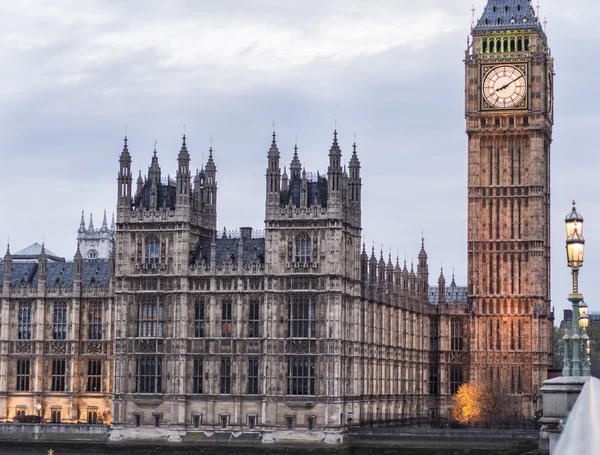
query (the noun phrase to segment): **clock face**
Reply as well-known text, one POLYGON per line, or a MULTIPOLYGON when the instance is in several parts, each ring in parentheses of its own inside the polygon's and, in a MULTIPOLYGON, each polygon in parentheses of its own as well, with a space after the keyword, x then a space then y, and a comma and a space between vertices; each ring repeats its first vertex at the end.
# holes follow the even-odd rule
POLYGON ((527 83, 525 75, 522 71, 513 66, 498 66, 493 68, 485 75, 483 83, 483 94, 487 103, 496 108, 511 108, 519 105, 523 100, 526 94, 527 83))

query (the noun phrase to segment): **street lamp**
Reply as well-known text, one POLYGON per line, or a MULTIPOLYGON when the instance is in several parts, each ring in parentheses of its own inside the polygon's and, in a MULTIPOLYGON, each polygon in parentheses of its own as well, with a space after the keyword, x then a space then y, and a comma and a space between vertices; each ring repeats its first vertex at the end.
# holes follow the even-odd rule
POLYGON ((40 416, 41 418, 40 414, 42 406, 40 402, 38 402, 36 406, 37 412, 38 422, 39 424, 40 416))
POLYGON ((583 295, 579 293, 578 276, 579 270, 583 264, 585 240, 582 235, 583 229, 583 218, 576 210, 574 200, 572 211, 565 217, 566 231, 567 237, 566 242, 567 262, 572 271, 573 289, 568 298, 572 305, 572 324, 571 333, 566 332, 563 338, 565 350, 563 364, 563 376, 589 376, 590 372, 588 347, 589 339, 586 333, 589 322, 587 314, 587 306, 583 301, 583 295))

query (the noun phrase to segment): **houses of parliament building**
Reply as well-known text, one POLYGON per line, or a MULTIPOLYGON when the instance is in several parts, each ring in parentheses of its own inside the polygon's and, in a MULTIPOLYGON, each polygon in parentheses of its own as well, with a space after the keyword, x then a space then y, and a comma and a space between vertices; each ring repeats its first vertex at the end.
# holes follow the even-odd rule
POLYGON ((0 421, 10 421, 20 415, 37 415, 55 422, 110 424, 112 440, 148 436, 177 441, 195 432, 247 432, 261 436, 263 442, 291 439, 341 441, 349 424, 413 417, 448 417, 453 393, 466 381, 482 382, 521 399, 523 416, 532 416, 551 359, 553 318, 550 308, 549 170, 553 109, 553 62, 544 32, 528 0, 489 0, 464 55, 466 79, 465 103, 468 141, 468 286, 447 285, 443 272, 432 287, 424 240, 414 242, 420 250, 415 264, 405 264, 361 243, 362 173, 357 146, 353 143, 348 166, 342 168, 342 150, 334 131, 326 172, 310 174, 302 167, 296 147, 289 165, 284 167, 274 132, 266 158, 265 223, 261 232, 243 226, 237 233, 223 232, 217 226, 217 169, 212 150, 201 171, 192 173, 185 135, 178 155, 176 179, 164 178, 155 149, 146 175, 134 176, 126 137, 119 160, 116 222, 96 228, 81 221, 75 258, 67 262, 37 243, 14 254, 8 249, 0 267, 0 421))

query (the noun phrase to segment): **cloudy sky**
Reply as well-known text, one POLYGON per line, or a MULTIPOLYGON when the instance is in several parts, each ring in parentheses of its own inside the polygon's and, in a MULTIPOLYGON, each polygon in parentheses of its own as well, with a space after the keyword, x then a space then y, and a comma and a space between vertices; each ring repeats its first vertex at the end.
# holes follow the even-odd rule
MULTIPOLYGON (((3 244, 9 238, 13 252, 43 238, 51 251, 70 259, 74 254, 81 210, 94 213, 96 227, 100 224, 103 210, 114 212, 119 155, 126 128, 135 171, 147 172, 155 139, 163 174, 174 174, 184 124, 193 165, 201 163, 213 138, 219 185, 219 228, 263 227, 266 156, 274 120, 283 161, 290 163, 296 134, 301 159, 308 171, 326 171, 327 157, 336 120, 343 153, 348 157, 355 133, 363 177, 363 226, 367 245, 411 259, 418 251, 423 229, 430 261, 431 283, 436 283, 441 263, 448 277, 454 267, 458 284, 466 283, 466 142, 463 101, 464 75, 462 62, 471 22, 471 2, 452 0, 320 0, 126 1, 0 1, 0 165, 2 170, 0 239, 3 244)), ((600 204, 598 197, 600 159, 595 138, 600 119, 598 104, 600 93, 597 32, 589 24, 600 17, 600 4, 587 0, 543 0, 540 16, 548 19, 547 29, 556 67, 555 91, 556 119, 552 157, 552 191, 553 305, 559 310, 567 306, 570 278, 565 264, 563 220, 574 197, 586 221, 586 263, 581 275, 581 288, 592 310, 600 311, 599 291, 593 287, 593 276, 600 274, 600 204)), ((476 15, 480 15, 486 0, 475 0, 476 15)))

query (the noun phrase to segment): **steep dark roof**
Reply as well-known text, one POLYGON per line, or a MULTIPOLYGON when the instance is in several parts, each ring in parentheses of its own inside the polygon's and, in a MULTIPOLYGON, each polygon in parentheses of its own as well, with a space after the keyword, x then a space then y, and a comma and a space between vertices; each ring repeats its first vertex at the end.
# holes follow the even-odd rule
MULTIPOLYGON (((176 182, 168 178, 166 183, 157 182, 157 197, 158 207, 163 207, 165 206, 174 211, 176 200, 176 182)), ((147 179, 140 194, 135 198, 135 207, 143 207, 149 210, 150 206, 151 184, 150 180, 147 179)))
MULTIPOLYGON (((307 206, 315 205, 325 207, 327 206, 328 194, 328 185, 327 178, 319 175, 315 181, 307 181, 307 206)), ((281 204, 286 205, 291 204, 299 207, 300 205, 302 181, 298 179, 290 181, 289 190, 281 194, 281 204)))
POLYGON ((537 18, 533 7, 530 0, 488 0, 487 4, 482 15, 473 30, 476 33, 481 32, 511 30, 541 30, 541 26, 537 18))
MULTIPOLYGON (((216 238, 216 264, 220 265, 228 263, 237 265, 238 259, 238 246, 242 239, 238 238, 216 238)), ((245 238, 243 241, 242 260, 244 265, 259 264, 264 264, 265 250, 265 238, 245 238)), ((211 256, 211 244, 212 240, 208 238, 204 238, 196 244, 191 254, 190 263, 200 264, 204 261, 210 264, 211 256)))
MULTIPOLYGON (((458 302, 461 305, 467 305, 467 286, 460 286, 452 285, 446 287, 445 292, 445 300, 446 304, 454 304, 458 302)), ((439 286, 429 286, 429 294, 428 296, 429 304, 433 305, 437 305, 439 302, 439 286)))
MULTIPOLYGON (((93 260, 91 261, 84 261, 82 265, 82 282, 83 286, 89 286, 95 284, 105 288, 109 285, 110 277, 110 260, 93 260)), ((51 288, 60 286, 67 287, 72 287, 74 280, 74 262, 48 262, 47 267, 46 287, 51 288)), ((32 287, 37 287, 38 281, 38 262, 13 262, 12 267, 12 275, 11 286, 15 288, 23 287, 27 286, 32 287)), ((4 266, 3 261, 0 261, 0 284, 2 283, 4 275, 4 266)))

